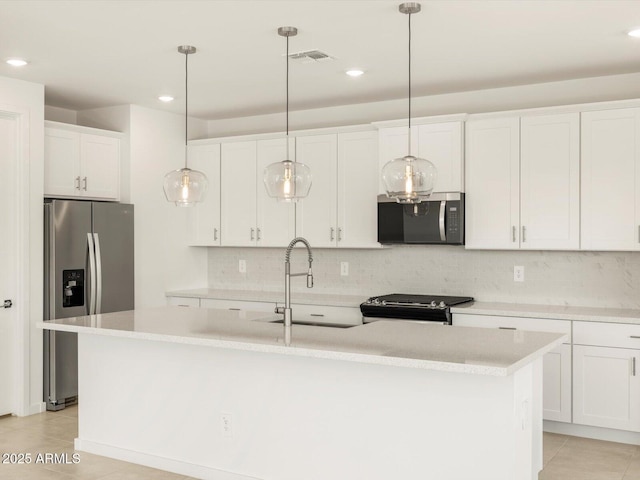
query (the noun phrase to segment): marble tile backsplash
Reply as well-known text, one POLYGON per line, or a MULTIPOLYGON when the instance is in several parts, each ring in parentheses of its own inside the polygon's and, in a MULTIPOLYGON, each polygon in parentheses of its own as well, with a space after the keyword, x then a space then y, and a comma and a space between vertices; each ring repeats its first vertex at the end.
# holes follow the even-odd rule
MULTIPOLYGON (((541 251, 475 251, 449 246, 395 246, 390 248, 366 250, 315 249, 313 267, 316 292, 370 296, 399 292, 453 295, 469 295, 481 301, 514 302, 540 304, 640 309, 640 252, 563 252, 541 251), (525 282, 513 282, 514 265, 524 266, 525 282), (349 262, 349 276, 340 276, 340 262, 349 262)), ((284 289, 284 248, 209 248, 209 287, 238 289, 279 291, 284 289), (239 273, 238 263, 240 259, 246 260, 246 273, 239 273)), ((292 272, 303 271, 306 267, 306 250, 296 249, 292 255, 292 272)), ((305 291, 305 281, 295 277, 292 281, 292 291, 305 291)))

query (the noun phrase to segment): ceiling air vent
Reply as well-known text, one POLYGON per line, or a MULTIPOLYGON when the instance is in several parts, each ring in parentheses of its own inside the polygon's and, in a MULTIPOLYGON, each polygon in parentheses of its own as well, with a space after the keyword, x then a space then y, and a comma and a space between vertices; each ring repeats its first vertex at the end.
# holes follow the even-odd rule
POLYGON ((333 57, 319 50, 309 50, 307 51, 297 52, 289 54, 289 58, 293 61, 300 63, 304 63, 319 62, 333 60, 333 57))

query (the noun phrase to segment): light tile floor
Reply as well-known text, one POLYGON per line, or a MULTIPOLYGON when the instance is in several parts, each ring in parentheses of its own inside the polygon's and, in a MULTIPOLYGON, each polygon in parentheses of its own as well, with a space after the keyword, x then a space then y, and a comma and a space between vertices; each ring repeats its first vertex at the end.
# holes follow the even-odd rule
MULTIPOLYGON (((77 464, 35 463, 37 453, 67 453, 70 459, 74 452, 73 440, 77 435, 77 407, 69 407, 58 412, 48 412, 28 417, 0 417, 0 453, 32 453, 32 464, 0 464, 0 480, 183 480, 191 478, 142 466, 77 451, 80 460, 77 464)), ((544 468, 538 480, 640 480, 640 446, 601 441, 555 434, 544 433, 544 468)))

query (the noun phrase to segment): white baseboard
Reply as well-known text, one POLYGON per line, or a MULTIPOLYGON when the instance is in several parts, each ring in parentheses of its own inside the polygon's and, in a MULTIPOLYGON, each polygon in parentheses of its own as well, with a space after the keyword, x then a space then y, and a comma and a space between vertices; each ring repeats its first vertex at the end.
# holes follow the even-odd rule
POLYGON ((547 432, 603 440, 613 442, 624 443, 636 445, 640 445, 640 433, 597 427, 550 421, 545 420, 543 423, 543 430, 547 432))
POLYGON ((112 446, 76 438, 74 442, 75 450, 99 455, 145 466, 205 480, 262 480, 256 477, 251 477, 224 471, 200 465, 192 464, 167 458, 156 456, 112 446))

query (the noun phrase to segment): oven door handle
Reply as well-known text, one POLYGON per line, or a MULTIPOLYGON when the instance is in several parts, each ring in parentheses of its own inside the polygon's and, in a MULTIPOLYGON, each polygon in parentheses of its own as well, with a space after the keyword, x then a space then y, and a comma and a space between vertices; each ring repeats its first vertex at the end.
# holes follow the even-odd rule
POLYGON ((440 202, 439 219, 439 227, 440 239, 442 242, 446 242, 445 220, 446 206, 446 202, 447 201, 443 200, 440 202))

